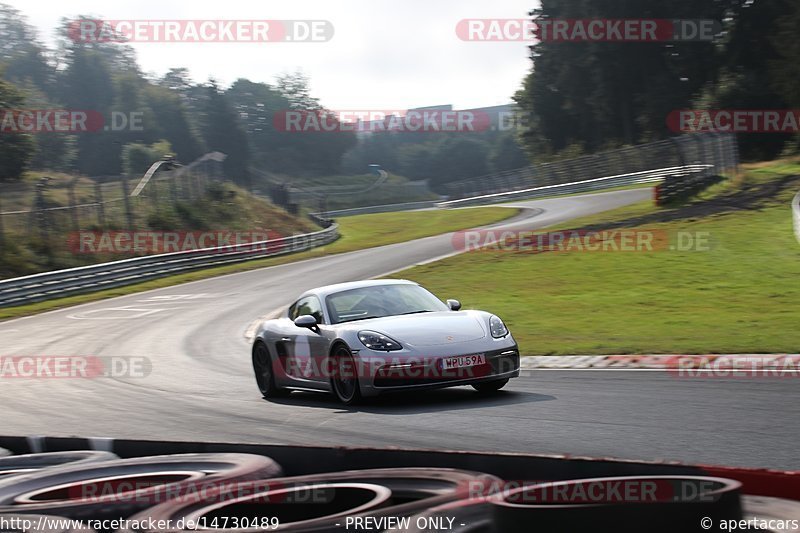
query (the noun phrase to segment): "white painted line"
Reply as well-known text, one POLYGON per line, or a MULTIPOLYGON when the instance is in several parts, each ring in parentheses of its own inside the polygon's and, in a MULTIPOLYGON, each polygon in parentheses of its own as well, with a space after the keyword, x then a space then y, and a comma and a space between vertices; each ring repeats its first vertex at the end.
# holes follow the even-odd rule
POLYGON ((258 318, 251 322, 245 330, 244 335, 245 339, 249 342, 252 342, 255 337, 257 331, 260 326, 264 321, 276 318, 282 313, 286 306, 282 306, 282 307, 275 309, 269 313, 258 318))
POLYGON ((118 308, 106 308, 89 311, 85 313, 72 315, 68 315, 67 318, 75 320, 123 320, 139 318, 147 316, 164 311, 170 310, 165 308, 157 309, 147 309, 124 307, 120 307, 118 308), (91 317, 86 315, 101 313, 116 312, 122 311, 124 313, 117 316, 111 316, 91 317), (134 314, 126 314, 129 312, 134 314))

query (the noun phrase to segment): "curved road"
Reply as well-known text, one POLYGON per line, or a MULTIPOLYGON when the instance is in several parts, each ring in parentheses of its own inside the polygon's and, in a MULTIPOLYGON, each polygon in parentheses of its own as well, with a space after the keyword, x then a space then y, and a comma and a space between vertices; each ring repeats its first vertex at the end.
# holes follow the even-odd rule
MULTIPOLYGON (((680 380, 659 372, 607 371, 542 371, 513 380, 505 392, 490 398, 480 398, 467 388, 382 397, 364 406, 345 408, 325 394, 298 393, 274 403, 261 399, 253 380, 246 331, 254 319, 288 303, 303 290, 314 286, 376 276, 453 253, 450 234, 379 248, 326 257, 190 283, 0 323, 0 356, 116 356, 145 358, 152 366, 148 375, 90 379, 0 379, 2 393, 1 432, 7 435, 75 435, 101 437, 363 446, 382 446, 612 456, 633 459, 666 459, 745 466, 800 468, 796 447, 800 409, 787 399, 794 396, 794 380, 680 380)), ((649 198, 649 188, 518 203, 532 210, 497 226, 512 229, 535 229, 649 198)))

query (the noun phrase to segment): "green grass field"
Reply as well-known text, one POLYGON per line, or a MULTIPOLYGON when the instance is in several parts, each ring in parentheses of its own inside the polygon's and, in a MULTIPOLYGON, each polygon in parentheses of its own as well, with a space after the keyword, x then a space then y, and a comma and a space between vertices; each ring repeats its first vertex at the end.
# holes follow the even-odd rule
POLYGON ((708 232, 710 248, 706 251, 598 252, 550 252, 478 251, 401 272, 394 275, 420 282, 443 298, 460 298, 465 308, 481 308, 501 315, 515 334, 523 354, 731 353, 797 352, 800 348, 800 245, 793 236, 790 200, 800 189, 800 165, 796 160, 768 165, 755 165, 736 178, 716 185, 688 204, 657 209, 648 201, 571 222, 562 228, 634 228, 692 232, 708 232))
POLYGON ((401 242, 438 234, 490 224, 513 216, 520 211, 514 208, 489 207, 457 210, 429 211, 417 211, 361 215, 343 218, 339 221, 341 238, 330 245, 304 252, 202 270, 150 281, 139 284, 16 307, 0 308, 0 320, 33 314, 45 311, 138 292, 239 272, 356 250, 401 242))

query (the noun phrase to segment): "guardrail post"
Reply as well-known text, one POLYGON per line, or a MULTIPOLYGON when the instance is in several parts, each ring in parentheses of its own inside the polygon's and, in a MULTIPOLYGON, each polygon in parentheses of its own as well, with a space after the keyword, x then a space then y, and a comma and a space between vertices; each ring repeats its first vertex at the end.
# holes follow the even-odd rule
POLYGON ((134 230, 134 221, 130 197, 129 196, 129 191, 128 180, 127 176, 123 176, 121 182, 122 191, 123 195, 123 200, 126 217, 127 226, 129 230, 134 230))
POLYGON ((157 212, 159 205, 159 197, 158 184, 157 180, 153 179, 150 184, 150 195, 152 204, 157 212))
POLYGON ((80 231, 80 226, 79 221, 78 210, 76 207, 77 204, 75 196, 75 187, 77 178, 71 181, 68 185, 68 197, 70 208, 70 216, 73 228, 73 231, 77 232, 80 231))
POLYGON ((171 174, 169 178, 169 184, 171 197, 173 205, 178 203, 178 198, 177 181, 171 174))
POLYGON ((102 189, 99 181, 95 180, 94 185, 95 197, 95 201, 97 205, 98 224, 100 225, 101 229, 105 229, 105 216, 103 200, 102 189))
POLYGON ((48 177, 42 177, 36 185, 35 196, 35 220, 40 232, 40 237, 44 243, 48 242, 49 238, 46 218, 48 213, 45 211, 46 205, 44 197, 44 192, 50 178, 48 177))

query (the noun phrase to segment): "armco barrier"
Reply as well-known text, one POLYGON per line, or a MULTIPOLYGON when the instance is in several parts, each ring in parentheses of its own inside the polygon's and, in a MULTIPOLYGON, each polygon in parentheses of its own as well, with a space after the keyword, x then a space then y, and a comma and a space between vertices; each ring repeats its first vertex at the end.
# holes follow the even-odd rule
POLYGON ((338 238, 338 226, 334 224, 320 231, 260 242, 145 256, 88 266, 48 272, 0 281, 0 307, 20 305, 81 293, 123 286, 194 270, 306 250, 331 243, 338 238))
POLYGON ((420 201, 418 202, 412 202, 389 204, 351 208, 338 210, 328 211, 324 213, 313 213, 314 216, 325 216, 330 218, 334 218, 364 214, 368 214, 394 212, 406 211, 420 209, 424 209, 436 207, 437 202, 433 201, 420 201))
POLYGON ((581 181, 523 189, 464 198, 436 203, 437 207, 446 208, 497 203, 548 196, 586 192, 623 186, 650 183, 678 176, 690 176, 702 173, 711 167, 711 165, 701 164, 694 164, 685 166, 661 168, 638 172, 600 177, 581 181))

